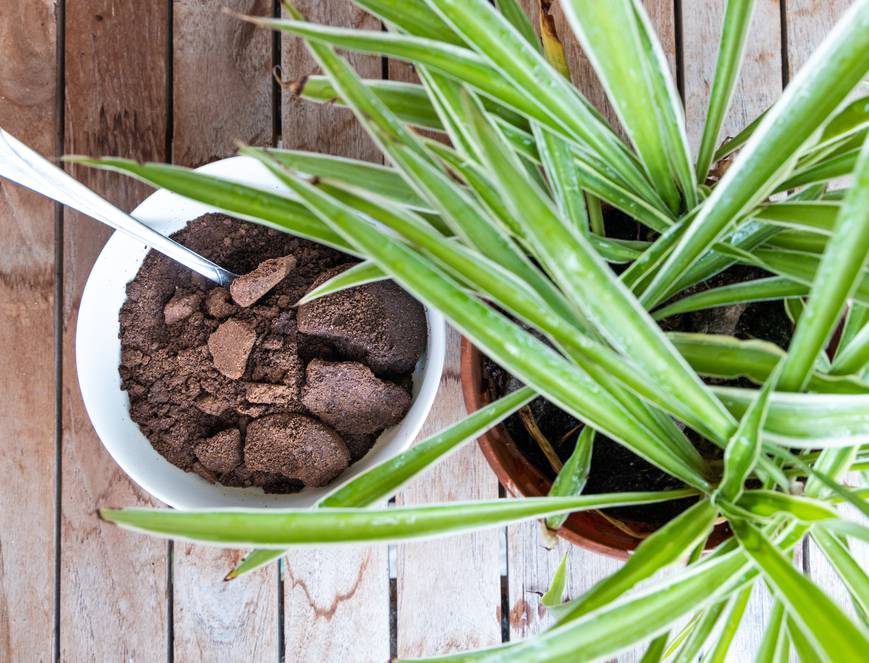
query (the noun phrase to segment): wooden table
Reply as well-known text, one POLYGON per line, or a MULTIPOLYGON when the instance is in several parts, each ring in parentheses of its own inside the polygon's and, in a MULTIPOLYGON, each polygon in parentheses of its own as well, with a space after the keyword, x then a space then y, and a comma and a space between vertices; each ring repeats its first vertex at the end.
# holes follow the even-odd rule
MULTIPOLYGON (((543 549, 534 523, 432 542, 390 547, 293 552, 282 563, 230 584, 220 580, 241 553, 164 542, 101 525, 94 510, 105 505, 155 504, 113 464, 93 432, 78 391, 73 349, 77 309, 87 273, 108 235, 106 228, 4 182, 0 188, 0 371, 4 381, 0 415, 0 661, 384 661, 391 655, 430 655, 526 637, 548 623, 539 599, 563 553, 569 553, 569 593, 575 595, 618 566, 616 561, 576 548, 543 549)), ((301 43, 241 23, 219 11, 224 4, 248 13, 272 14, 280 3, 262 0, 5 0, 0 5, 0 125, 49 156, 64 153, 107 154, 196 166, 233 153, 233 138, 259 145, 281 145, 381 160, 375 149, 346 111, 299 102, 273 82, 272 67, 280 63, 285 81, 314 69, 301 43)), ((849 2, 845 0, 758 0, 745 65, 725 131, 733 134, 777 98, 781 90, 849 2)), ((645 0, 683 90, 690 135, 697 144, 711 79, 724 0, 645 0)), ((498 484, 475 447, 469 446, 400 493, 398 504, 497 497, 498 484)), ((459 386, 457 337, 452 334, 439 396, 424 434, 434 432, 464 414, 459 386)), ((312 20, 375 29, 380 25, 342 0, 298 0, 297 4, 312 20)), ((74 168, 73 173, 123 207, 131 208, 148 193, 145 187, 112 175, 74 168)), ((768 598, 758 592, 740 631, 733 661, 749 660, 762 632, 768 598)), ((354 55, 353 62, 366 77, 406 78, 412 74, 406 64, 354 55)), ((589 66, 572 39, 568 50, 576 82, 608 113, 589 66)), ((822 583, 830 576, 819 554, 806 549, 801 564, 822 583)))

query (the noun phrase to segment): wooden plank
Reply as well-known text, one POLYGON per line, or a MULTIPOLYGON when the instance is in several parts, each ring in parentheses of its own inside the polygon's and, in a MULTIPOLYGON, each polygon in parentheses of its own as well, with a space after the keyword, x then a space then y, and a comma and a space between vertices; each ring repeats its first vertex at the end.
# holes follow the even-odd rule
POLYGON ((192 168, 235 153, 235 139, 254 145, 270 145, 272 141, 272 33, 222 12, 224 7, 243 14, 272 16, 272 1, 268 0, 176 0, 173 6, 173 131, 172 160, 192 168))
MULTIPOLYGON (((158 661, 166 657, 168 628, 166 543, 149 537, 132 534, 100 522, 94 514, 99 507, 154 503, 131 483, 103 449, 91 427, 79 395, 75 369, 74 342, 78 304, 89 270, 109 232, 93 221, 67 211, 64 220, 63 383, 63 423, 60 621, 60 655, 62 660, 129 660, 158 661)), ((142 3, 129 0, 96 0, 86 3, 71 2, 66 5, 66 72, 65 153, 108 154, 151 160, 166 159, 167 68, 166 63, 167 3, 142 3)), ((115 175, 75 167, 73 174, 127 210, 146 195, 146 187, 115 175)))
MULTIPOLYGON (((180 0, 173 5, 173 128, 172 161, 191 168, 235 153, 235 138, 250 144, 269 145, 272 140, 272 37, 269 31, 252 26, 222 12, 224 5, 242 13, 271 16, 271 0, 206 0, 180 0)), ((178 661, 209 660, 279 660, 278 567, 277 563, 229 583, 222 582, 223 575, 241 558, 239 552, 176 543, 173 560, 174 659, 178 661)))
POLYGON ((853 3, 851 0, 787 0, 785 23, 787 39, 787 76, 786 80, 791 80, 813 52, 830 31, 837 21, 853 3))
MULTIPOLYGON (((735 135, 759 114, 777 100, 781 91, 782 74, 780 9, 778 0, 758 0, 755 4, 754 14, 747 39, 743 63, 728 113, 725 118, 719 142, 729 135, 735 135)), ((682 2, 682 23, 685 100, 687 127, 692 149, 696 152, 701 139, 715 67, 725 3, 713 2, 682 2)))
POLYGON ((279 661, 279 633, 277 565, 272 565, 228 583, 221 578, 245 556, 243 552, 176 543, 173 558, 174 661, 279 661))
MULTIPOLYGON (((4 180, 0 184, 0 233, 4 239, 0 253, 0 376, 11 379, 0 402, 0 504, 0 632, 0 660, 50 660, 53 646, 55 441, 54 314, 54 206, 50 201, 4 180)), ((52 0, 27 3, 2 3, 0 14, 0 126, 48 157, 56 155, 56 22, 52 0)))
MULTIPOLYGON (((296 550, 283 559, 285 656, 287 662, 346 660, 369 662, 388 660, 390 654, 388 561, 386 546, 314 550, 296 550)), ((282 106, 282 143, 285 147, 325 152, 380 162, 379 154, 349 111, 302 101, 284 92, 282 106)), ((324 2, 306 0, 295 4, 311 21, 369 29, 379 29, 379 22, 366 15, 347 0, 324 2)), ((292 80, 314 72, 314 64, 300 41, 283 35, 282 44, 283 79, 292 80)), ((350 61, 364 77, 380 78, 382 74, 381 58, 372 56, 351 56, 350 61)))
MULTIPOLYGON (((285 89, 282 104, 282 142, 287 147, 312 150, 319 152, 375 160, 380 160, 378 151, 368 136, 357 124, 351 111, 333 106, 315 104, 302 100, 285 89)), ((381 29, 379 21, 346 0, 332 0, 325 2, 314 0, 303 0, 294 4, 308 20, 330 25, 377 30, 381 29)), ((318 73, 316 65, 301 40, 283 33, 282 38, 282 77, 285 82, 293 82, 307 75, 318 73)), ((383 73, 381 57, 358 54, 345 54, 348 60, 364 78, 381 78, 383 73)))
MULTIPOLYGON (((429 656, 493 645, 501 642, 501 609, 499 531, 487 530, 463 536, 397 546, 397 652, 399 657, 429 656)), ((398 506, 466 500, 492 499, 498 496, 497 480, 476 445, 468 445, 413 482, 396 497, 398 506)), ((452 330, 448 332, 446 362, 434 406, 419 438, 423 439, 465 416, 459 369, 459 335, 452 330)))

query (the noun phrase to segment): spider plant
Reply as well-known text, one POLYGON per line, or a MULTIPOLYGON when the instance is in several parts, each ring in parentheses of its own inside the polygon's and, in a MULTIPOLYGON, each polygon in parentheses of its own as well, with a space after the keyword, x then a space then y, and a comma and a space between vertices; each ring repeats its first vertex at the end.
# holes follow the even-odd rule
POLYGON ((559 578, 548 595, 557 623, 535 638, 443 660, 592 661, 647 642, 646 662, 678 649, 677 658, 723 661, 754 583, 766 583, 776 599, 757 660, 781 660, 792 645, 804 660, 863 661, 869 648, 869 579, 849 550, 849 540, 867 540, 869 527, 836 508, 845 501, 867 516, 866 490, 845 483, 846 472, 865 469, 869 454, 869 98, 858 91, 869 66, 869 0, 856 1, 772 107, 737 136, 720 143, 722 120, 730 101, 751 14, 751 0, 729 0, 699 156, 690 154, 681 103, 656 35, 639 0, 562 0, 568 22, 601 80, 623 129, 624 140, 570 83, 560 43, 544 11, 540 37, 514 0, 354 0, 385 23, 388 32, 367 31, 312 24, 287 4, 284 19, 245 19, 302 38, 323 72, 296 85, 302 97, 350 107, 390 164, 386 166, 293 150, 240 148, 266 166, 287 188, 284 194, 269 193, 182 168, 110 158, 79 160, 122 172, 234 214, 339 248, 362 259, 361 266, 325 286, 317 295, 389 277, 445 316, 488 356, 527 385, 335 490, 313 510, 193 512, 143 509, 102 510, 102 518, 134 530, 217 545, 255 548, 230 578, 277 558, 288 546, 407 541, 539 517, 556 524, 569 512, 695 496, 696 503, 645 540, 621 569, 569 603, 560 604, 559 578), (440 459, 514 413, 539 394, 585 423, 576 452, 562 470, 549 497, 394 508, 373 507, 440 459), (716 335, 664 333, 657 321, 670 315, 756 301, 785 301, 797 320, 788 348, 716 335), (685 484, 679 490, 582 495, 595 433, 607 436, 685 484), (855 621, 792 565, 792 550, 805 537, 812 537, 841 577, 855 605, 855 621), (377 54, 414 64, 420 83, 362 80, 335 49, 377 54), (646 230, 644 242, 608 238, 600 217, 602 202, 629 215, 646 230), (721 287, 695 288, 737 263, 757 267, 764 276, 721 287), (714 522, 727 520, 735 536, 701 556, 714 522), (717 463, 702 455, 684 431, 688 428, 723 450, 717 463), (710 386, 706 377, 749 379, 754 387, 710 386), (686 633, 670 632, 681 618, 694 616, 686 633), (664 567, 676 567, 664 581, 645 582, 664 567), (415 129, 438 131, 449 140, 430 140, 415 129), (848 175, 848 186, 830 189, 830 180, 848 175))

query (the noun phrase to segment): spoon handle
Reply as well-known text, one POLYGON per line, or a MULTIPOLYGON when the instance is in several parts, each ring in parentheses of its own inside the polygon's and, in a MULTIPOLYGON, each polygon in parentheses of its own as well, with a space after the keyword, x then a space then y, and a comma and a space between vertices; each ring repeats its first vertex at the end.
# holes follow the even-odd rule
POLYGON ((192 270, 221 285, 228 285, 236 275, 151 228, 119 209, 0 128, 0 176, 8 179, 93 218, 142 242, 192 270))

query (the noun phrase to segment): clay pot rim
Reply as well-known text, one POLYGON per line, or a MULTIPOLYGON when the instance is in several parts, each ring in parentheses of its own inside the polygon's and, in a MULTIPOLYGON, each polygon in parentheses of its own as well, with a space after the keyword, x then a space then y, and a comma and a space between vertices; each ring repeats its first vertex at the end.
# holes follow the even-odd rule
MULTIPOLYGON (((478 443, 487 461, 506 490, 513 496, 539 497, 547 495, 551 482, 521 454, 504 426, 498 425, 479 437, 478 443)), ((627 559, 630 553, 645 539, 631 536, 615 526, 596 511, 574 512, 556 533, 560 537, 571 543, 596 552, 620 559, 627 559)), ((465 337, 461 338, 460 372, 462 389, 467 412, 471 413, 489 403, 490 399, 481 390, 482 368, 482 353, 465 337)), ((706 549, 713 548, 730 536, 729 528, 726 523, 715 526, 706 549)), ((635 531, 645 534, 655 531, 647 523, 625 520, 625 524, 635 531)))

